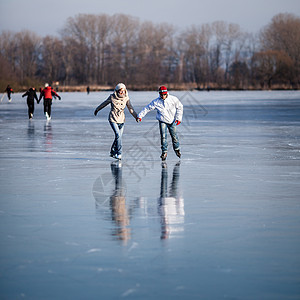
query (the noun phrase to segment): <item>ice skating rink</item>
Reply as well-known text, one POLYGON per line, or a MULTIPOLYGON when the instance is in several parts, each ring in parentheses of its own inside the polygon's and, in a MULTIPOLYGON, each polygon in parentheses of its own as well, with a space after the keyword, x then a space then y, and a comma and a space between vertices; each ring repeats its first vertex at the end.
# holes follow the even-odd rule
MULTIPOLYGON (((169 142, 168 158, 163 165, 160 160, 160 138, 155 113, 151 112, 138 125, 127 110, 123 142, 123 160, 119 163, 108 156, 114 135, 107 121, 109 106, 94 117, 93 113, 96 106, 107 98, 110 92, 80 93, 61 93, 62 100, 53 100, 52 120, 47 122, 44 117, 42 103, 35 105, 34 120, 28 120, 26 101, 20 94, 13 94, 13 99, 9 104, 6 97, 0 105, 0 168, 1 172, 0 231, 0 299, 250 299, 300 299, 300 91, 284 92, 174 92, 184 105, 184 120, 178 127, 182 153, 181 161, 176 157, 169 142)), ((156 92, 129 92, 132 104, 137 112, 157 96, 156 92)))

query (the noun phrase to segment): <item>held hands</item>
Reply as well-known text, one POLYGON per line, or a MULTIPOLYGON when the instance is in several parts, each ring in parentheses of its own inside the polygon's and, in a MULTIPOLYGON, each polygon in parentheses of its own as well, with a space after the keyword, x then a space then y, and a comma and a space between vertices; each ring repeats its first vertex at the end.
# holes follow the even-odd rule
POLYGON ((136 123, 137 121, 138 123, 142 121, 142 119, 137 117, 136 119, 136 123))
POLYGON ((177 120, 175 120, 175 124, 177 125, 181 124, 181 121, 177 120))

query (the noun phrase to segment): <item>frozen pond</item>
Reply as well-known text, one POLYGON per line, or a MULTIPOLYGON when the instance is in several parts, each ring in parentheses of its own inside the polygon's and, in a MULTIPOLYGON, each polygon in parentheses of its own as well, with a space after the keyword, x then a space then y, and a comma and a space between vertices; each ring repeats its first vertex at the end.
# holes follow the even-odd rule
MULTIPOLYGON (((0 299, 252 299, 300 299, 300 92, 173 92, 184 104, 184 121, 178 128, 181 141, 182 157, 180 161, 170 148, 166 164, 161 164, 158 125, 153 111, 138 125, 128 112, 123 138, 123 160, 119 163, 108 156, 114 135, 107 121, 108 106, 94 118, 93 112, 96 106, 108 96, 109 92, 90 93, 61 93, 62 101, 54 101, 52 108, 52 120, 48 123, 43 116, 42 104, 36 105, 34 119, 28 121, 26 101, 20 94, 13 94, 13 101, 8 103, 6 97, 0 105, 0 168, 1 172, 0 233, 1 249, 0 264, 0 299)), ((156 92, 129 92, 132 103, 137 113, 156 96, 156 92)))

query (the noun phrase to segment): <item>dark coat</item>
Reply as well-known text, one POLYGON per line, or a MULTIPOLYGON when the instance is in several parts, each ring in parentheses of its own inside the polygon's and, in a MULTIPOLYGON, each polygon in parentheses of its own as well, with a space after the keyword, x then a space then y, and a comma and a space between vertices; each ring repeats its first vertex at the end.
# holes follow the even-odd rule
POLYGON ((34 102, 34 100, 35 98, 38 103, 38 98, 36 92, 37 91, 33 88, 30 88, 27 92, 22 95, 22 97, 28 96, 27 97, 27 104, 33 104, 34 102))

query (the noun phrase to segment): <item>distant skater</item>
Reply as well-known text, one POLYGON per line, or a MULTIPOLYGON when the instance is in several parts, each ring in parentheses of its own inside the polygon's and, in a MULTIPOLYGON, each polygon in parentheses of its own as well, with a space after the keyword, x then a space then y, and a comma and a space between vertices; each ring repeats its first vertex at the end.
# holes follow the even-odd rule
POLYGON ((119 83, 115 88, 114 92, 102 103, 95 109, 94 114, 96 116, 98 112, 109 104, 111 105, 111 110, 108 117, 108 120, 113 131, 114 131, 115 137, 114 141, 111 147, 110 156, 116 159, 120 160, 122 156, 122 136, 124 128, 125 122, 125 115, 124 110, 126 106, 133 117, 137 120, 137 115, 134 109, 131 104, 126 87, 123 83, 119 83))
POLYGON ((44 99, 44 113, 47 120, 51 120, 51 112, 52 100, 52 96, 57 97, 58 97, 59 100, 61 100, 61 98, 53 89, 47 82, 45 85, 45 88, 41 91, 40 96, 38 102, 38 104, 43 97, 44 99))
POLYGON ((159 122, 159 126, 161 139, 161 148, 162 152, 161 157, 162 161, 166 160, 167 156, 167 150, 168 146, 167 137, 167 131, 168 129, 172 139, 173 148, 177 156, 180 158, 181 156, 179 139, 176 130, 176 125, 180 124, 182 120, 183 110, 183 106, 177 97, 170 95, 164 85, 159 88, 159 97, 155 99, 145 107, 142 110, 138 115, 137 121, 141 122, 142 118, 149 112, 155 109, 157 110, 156 118, 159 122))
POLYGON ((88 86, 87 85, 86 92, 87 90, 87 95, 89 95, 90 91, 90 87, 88 86))
POLYGON ((39 102, 36 92, 36 89, 33 87, 29 88, 22 96, 23 97, 27 96, 27 100, 28 112, 29 119, 31 119, 33 118, 34 110, 34 102, 35 98, 38 104, 39 102))
POLYGON ((5 92, 7 93, 8 101, 11 102, 12 98, 11 99, 11 94, 14 93, 13 89, 9 86, 11 85, 7 85, 7 89, 6 87, 5 92))

